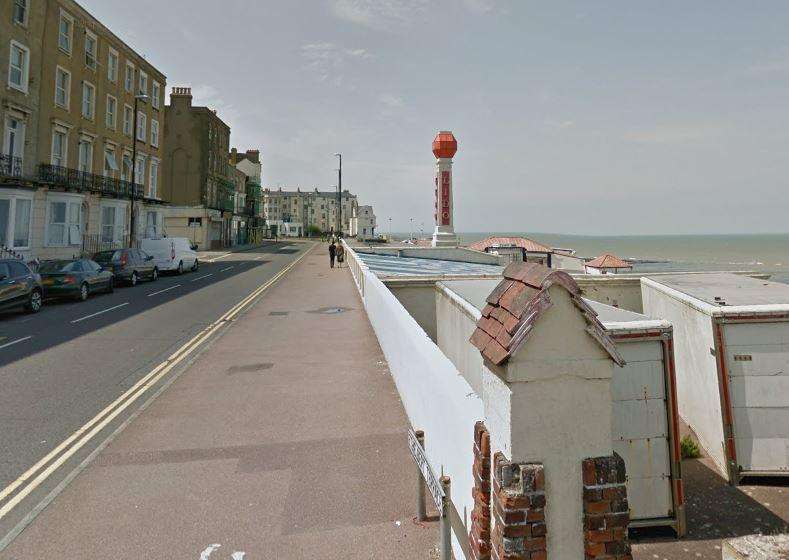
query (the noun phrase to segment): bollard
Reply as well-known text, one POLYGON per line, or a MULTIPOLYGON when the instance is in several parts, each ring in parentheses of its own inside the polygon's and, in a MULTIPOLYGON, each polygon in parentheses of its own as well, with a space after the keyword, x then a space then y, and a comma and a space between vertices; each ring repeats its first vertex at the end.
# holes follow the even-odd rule
MULTIPOLYGON (((426 515, 425 490, 425 485, 423 481, 423 475, 418 465, 417 468, 417 521, 425 521, 427 516, 426 515)), ((419 430, 415 432, 417 440, 421 448, 424 450, 425 439, 424 432, 425 431, 419 430)))
POLYGON ((441 551, 440 556, 441 560, 452 560, 451 525, 451 510, 452 506, 450 490, 450 477, 446 476, 442 476, 440 480, 443 492, 440 528, 441 536, 440 540, 441 546, 441 551))

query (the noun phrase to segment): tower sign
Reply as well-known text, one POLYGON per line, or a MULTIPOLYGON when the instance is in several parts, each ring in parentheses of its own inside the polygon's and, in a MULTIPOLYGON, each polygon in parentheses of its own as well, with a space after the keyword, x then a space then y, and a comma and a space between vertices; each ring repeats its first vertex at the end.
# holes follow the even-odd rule
POLYGON ((432 144, 433 153, 437 159, 437 168, 435 180, 435 228, 432 241, 432 246, 458 246, 458 241, 454 231, 453 212, 452 169, 452 158, 457 151, 457 141, 451 131, 441 131, 437 135, 432 144))

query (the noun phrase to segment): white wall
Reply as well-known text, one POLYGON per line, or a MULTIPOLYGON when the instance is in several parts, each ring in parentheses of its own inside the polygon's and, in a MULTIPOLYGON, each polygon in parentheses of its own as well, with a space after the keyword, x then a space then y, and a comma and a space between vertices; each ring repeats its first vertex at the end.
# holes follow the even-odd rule
MULTIPOLYGON (((427 454, 436 475, 443 473, 451 478, 451 493, 454 506, 466 525, 466 534, 458 536, 466 542, 472 510, 474 424, 483 418, 482 400, 460 374, 450 360, 444 355, 391 292, 358 258, 352 249, 345 243, 349 264, 369 318, 385 356, 407 415, 413 428, 425 431, 427 454)), ((456 559, 466 558, 457 536, 453 534, 453 551, 456 559)))
POLYGON ((436 342, 436 324, 435 285, 434 281, 426 282, 407 282, 387 281, 386 285, 398 300, 419 325, 427 334, 432 341, 436 342))
POLYGON ((438 283, 435 290, 435 298, 437 345, 452 362, 470 385, 477 395, 482 396, 483 392, 482 372, 483 368, 483 359, 480 351, 468 341, 476 328, 476 322, 482 314, 477 309, 445 287, 438 283))
POLYGON ((657 282, 644 278, 641 285, 644 313, 651 317, 665 319, 674 325, 675 357, 678 411, 683 420, 690 426, 698 437, 700 444, 712 459, 723 477, 729 479, 724 452, 724 442, 723 425, 716 358, 710 351, 715 347, 712 318, 670 294, 657 282))

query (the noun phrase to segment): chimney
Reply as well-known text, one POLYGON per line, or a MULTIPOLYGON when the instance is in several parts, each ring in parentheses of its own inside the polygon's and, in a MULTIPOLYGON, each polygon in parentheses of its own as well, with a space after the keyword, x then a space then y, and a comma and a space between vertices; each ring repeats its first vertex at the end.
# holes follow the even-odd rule
POLYGON ((187 107, 192 107, 192 93, 190 87, 173 87, 171 93, 170 97, 172 106, 179 105, 185 103, 187 107))
POLYGON ((239 161, 238 156, 238 152, 237 148, 233 147, 231 151, 230 162, 232 165, 236 165, 239 161))
POLYGON ((247 150, 246 153, 246 158, 252 162, 258 164, 260 163, 260 151, 258 150, 247 150))

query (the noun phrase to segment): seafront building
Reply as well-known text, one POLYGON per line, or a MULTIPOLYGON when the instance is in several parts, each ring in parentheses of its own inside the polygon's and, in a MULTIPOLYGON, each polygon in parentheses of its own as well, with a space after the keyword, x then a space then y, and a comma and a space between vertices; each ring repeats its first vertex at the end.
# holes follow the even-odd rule
MULTIPOLYGON (((333 232, 337 219, 338 195, 336 191, 302 190, 298 187, 293 190, 287 190, 280 187, 276 189, 264 188, 262 200, 263 214, 272 235, 285 236, 303 236, 309 233, 314 234, 333 232)), ((357 196, 346 189, 342 191, 341 220, 343 232, 347 234, 351 229, 351 219, 358 207, 357 196)))
POLYGON ((377 220, 372 206, 368 205, 354 207, 350 221, 349 228, 349 235, 361 241, 376 239, 377 220))
POLYGON ((134 237, 159 234, 163 226, 161 204, 165 201, 161 160, 163 156, 165 75, 73 0, 43 0, 35 2, 15 1, 0 17, 0 32, 5 39, 0 46, 0 75, 5 82, 1 103, 2 151, 0 158, 0 245, 27 259, 65 257, 87 251, 127 244, 132 234, 132 202, 135 206, 134 237), (137 161, 132 161, 135 141, 137 145, 137 161))

